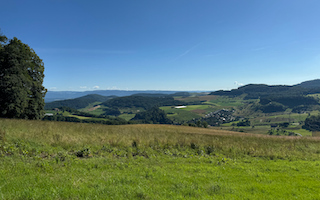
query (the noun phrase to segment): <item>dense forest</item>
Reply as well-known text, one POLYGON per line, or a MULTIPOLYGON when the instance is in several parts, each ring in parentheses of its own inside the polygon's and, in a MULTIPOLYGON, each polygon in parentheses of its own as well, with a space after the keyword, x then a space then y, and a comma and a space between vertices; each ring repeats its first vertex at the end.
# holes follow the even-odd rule
POLYGON ((184 103, 173 99, 175 98, 171 97, 155 97, 135 96, 125 96, 127 97, 122 97, 114 98, 102 103, 102 105, 106 106, 110 108, 142 108, 146 110, 150 109, 153 107, 168 106, 181 105, 184 103))
POLYGON ((311 116, 305 120, 305 125, 304 123, 303 128, 308 130, 311 131, 320 131, 320 115, 318 116, 311 116))
POLYGON ((166 113, 162 110, 156 107, 154 107, 152 108, 142 112, 137 113, 136 116, 130 121, 136 121, 140 123, 153 124, 172 124, 173 122, 169 119, 167 117, 166 113))
POLYGON ((260 99, 259 103, 257 104, 253 107, 255 111, 261 110, 262 112, 267 113, 276 112, 280 112, 284 111, 289 108, 292 109, 292 112, 300 112, 309 110, 312 106, 319 105, 319 101, 312 97, 300 96, 271 96, 269 97, 265 97, 260 99))

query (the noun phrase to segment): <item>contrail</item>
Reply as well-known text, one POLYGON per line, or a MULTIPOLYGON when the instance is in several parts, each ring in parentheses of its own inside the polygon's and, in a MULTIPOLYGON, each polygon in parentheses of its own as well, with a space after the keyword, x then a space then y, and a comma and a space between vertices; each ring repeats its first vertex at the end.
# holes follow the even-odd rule
POLYGON ((197 47, 206 41, 212 39, 210 38, 206 40, 202 42, 201 42, 187 50, 187 51, 177 57, 171 61, 169 63, 173 62, 179 59, 187 54, 195 48, 197 47))

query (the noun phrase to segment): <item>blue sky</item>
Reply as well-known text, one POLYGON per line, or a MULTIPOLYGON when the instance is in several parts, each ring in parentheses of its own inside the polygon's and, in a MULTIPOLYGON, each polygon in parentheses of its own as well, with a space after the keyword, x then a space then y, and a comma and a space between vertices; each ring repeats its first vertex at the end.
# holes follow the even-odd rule
POLYGON ((79 91, 99 89, 144 90, 199 90, 212 91, 222 89, 233 89, 243 84, 256 83, 293 85, 304 81, 320 78, 320 11, 320 0, 228 0, 224 1, 204 0, 132 0, 95 1, 71 0, 19 1, 11 0, 1 2, 0 27, 3 34, 10 38, 16 37, 31 47, 44 62, 45 70, 44 86, 52 91, 79 91))

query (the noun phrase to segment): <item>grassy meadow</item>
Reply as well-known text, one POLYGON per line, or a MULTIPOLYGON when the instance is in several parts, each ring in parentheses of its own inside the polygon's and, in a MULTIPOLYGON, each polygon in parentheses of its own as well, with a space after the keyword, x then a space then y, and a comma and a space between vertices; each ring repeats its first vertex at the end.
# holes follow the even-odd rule
POLYGON ((320 138, 304 137, 279 137, 201 128, 167 125, 133 125, 111 126, 96 124, 89 124, 43 121, 18 120, 0 119, 0 199, 7 199, 294 199, 320 199, 320 138))

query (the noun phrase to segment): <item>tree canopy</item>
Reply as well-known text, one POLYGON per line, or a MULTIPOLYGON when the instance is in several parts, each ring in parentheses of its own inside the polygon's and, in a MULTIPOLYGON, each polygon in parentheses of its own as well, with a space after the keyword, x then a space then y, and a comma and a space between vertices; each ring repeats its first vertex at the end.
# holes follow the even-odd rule
POLYGON ((310 131, 320 131, 320 115, 318 116, 311 116, 307 118, 306 117, 305 123, 302 128, 306 129, 310 131))
POLYGON ((136 114, 136 116, 130 121, 138 121, 143 123, 164 124, 172 124, 172 121, 169 119, 167 117, 164 111, 156 107, 154 107, 150 109, 136 114))
POLYGON ((146 109, 144 110, 150 109, 153 107, 167 106, 178 105, 182 103, 182 102, 176 100, 175 101, 173 97, 155 97, 135 96, 125 96, 127 97, 122 97, 114 98, 102 103, 102 105, 106 106, 110 108, 133 108, 133 107, 146 109))
POLYGON ((23 43, 15 37, 6 44, 6 37, 2 35, 0 37, 1 42, 0 55, 0 117, 19 118, 38 119, 42 117, 44 104, 44 97, 46 93, 46 89, 43 87, 44 71, 44 65, 41 59, 37 55, 34 50, 29 47, 28 45, 23 43))

